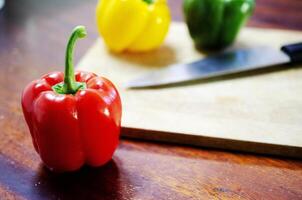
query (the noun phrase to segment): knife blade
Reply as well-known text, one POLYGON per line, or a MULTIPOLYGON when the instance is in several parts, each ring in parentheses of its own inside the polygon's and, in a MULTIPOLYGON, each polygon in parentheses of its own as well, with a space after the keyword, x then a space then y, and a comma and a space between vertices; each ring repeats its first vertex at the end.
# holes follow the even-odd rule
POLYGON ((302 43, 296 43, 283 46, 279 49, 264 47, 241 49, 231 51, 223 52, 219 54, 207 57, 203 59, 194 62, 183 64, 175 64, 159 70, 151 72, 143 76, 131 81, 126 84, 126 88, 130 88, 134 89, 136 88, 155 87, 169 85, 177 83, 199 80, 246 71, 270 67, 293 62, 302 62, 302 43))

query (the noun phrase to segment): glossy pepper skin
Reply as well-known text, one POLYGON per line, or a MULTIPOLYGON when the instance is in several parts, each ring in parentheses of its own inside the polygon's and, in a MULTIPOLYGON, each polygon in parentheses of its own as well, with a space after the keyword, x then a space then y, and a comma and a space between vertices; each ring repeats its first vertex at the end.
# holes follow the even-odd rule
POLYGON ((191 36, 195 44, 198 49, 217 49, 226 47, 233 43, 240 29, 245 23, 253 11, 255 4, 254 0, 183 0, 183 9, 187 25, 191 36))
POLYGON ((154 49, 161 45, 168 31, 171 19, 169 9, 166 0, 100 0, 96 9, 96 17, 98 29, 106 44, 111 51, 116 52, 128 51, 135 52, 142 52, 154 49))
POLYGON ((39 79, 31 82, 24 90, 22 96, 22 106, 24 115, 30 131, 35 149, 40 156, 45 165, 50 169, 58 172, 73 171, 79 169, 82 165, 86 164, 97 167, 103 165, 109 161, 118 145, 121 120, 121 100, 118 92, 113 84, 105 78, 100 77, 92 73, 79 71, 74 74, 73 69, 71 55, 75 40, 86 35, 84 27, 79 26, 74 31, 69 42, 66 54, 66 62, 65 75, 61 72, 53 72, 45 75, 39 79))

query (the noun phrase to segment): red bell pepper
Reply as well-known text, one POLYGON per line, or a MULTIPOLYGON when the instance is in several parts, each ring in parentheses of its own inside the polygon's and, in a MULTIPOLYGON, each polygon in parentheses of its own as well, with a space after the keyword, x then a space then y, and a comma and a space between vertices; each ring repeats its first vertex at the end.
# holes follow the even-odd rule
POLYGON ((86 37, 86 32, 84 26, 78 26, 74 30, 69 40, 66 52, 65 75, 61 72, 53 72, 43 76, 43 77, 30 83, 24 90, 22 96, 22 106, 24 115, 30 131, 35 149, 47 167, 55 171, 73 171, 79 169, 82 165, 87 164, 93 166, 99 166, 103 165, 110 160, 118 144, 119 138, 121 119, 121 102, 119 94, 114 85, 107 79, 88 72, 74 72, 72 60, 73 49, 76 39, 86 37))

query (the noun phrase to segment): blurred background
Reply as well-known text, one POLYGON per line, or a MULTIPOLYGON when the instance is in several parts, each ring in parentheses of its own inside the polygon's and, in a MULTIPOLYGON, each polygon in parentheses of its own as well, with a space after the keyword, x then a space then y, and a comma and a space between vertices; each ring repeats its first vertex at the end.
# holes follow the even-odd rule
MULTIPOLYGON (((17 74, 24 74, 18 70, 30 70, 31 67, 35 69, 34 72, 30 71, 33 77, 55 69, 59 69, 59 66, 63 66, 66 39, 71 30, 75 25, 82 24, 88 28, 89 37, 78 44, 79 46, 75 52, 75 63, 79 59, 98 36, 97 29, 95 23, 95 8, 98 0, 54 0, 50 1, 44 0, 7 0, 4 7, 0 11, 0 51, 1 67, 6 66, 11 66, 8 68, 2 68, 3 72, 17 74), (22 66, 22 62, 27 59, 31 66, 20 68, 16 66, 22 66), (16 59, 3 59, 13 56, 16 59)), ((256 8, 254 13, 248 23, 248 26, 266 27, 297 30, 302 30, 302 0, 256 0, 256 8)), ((172 19, 178 21, 183 21, 182 6, 182 0, 168 0, 171 11, 172 19)), ((33 78, 24 76, 21 83, 25 84, 33 78)), ((0 80, 6 82, 9 76, 4 76, 5 73, 1 73, 0 80)))

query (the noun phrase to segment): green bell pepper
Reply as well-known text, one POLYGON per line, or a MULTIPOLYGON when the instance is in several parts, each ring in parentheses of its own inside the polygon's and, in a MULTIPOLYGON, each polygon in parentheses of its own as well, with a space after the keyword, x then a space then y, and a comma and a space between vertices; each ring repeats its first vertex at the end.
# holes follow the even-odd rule
POLYGON ((217 49, 226 47, 233 43, 240 29, 245 23, 253 11, 255 4, 255 0, 184 0, 183 5, 183 9, 187 25, 191 36, 195 44, 198 49, 217 49))

